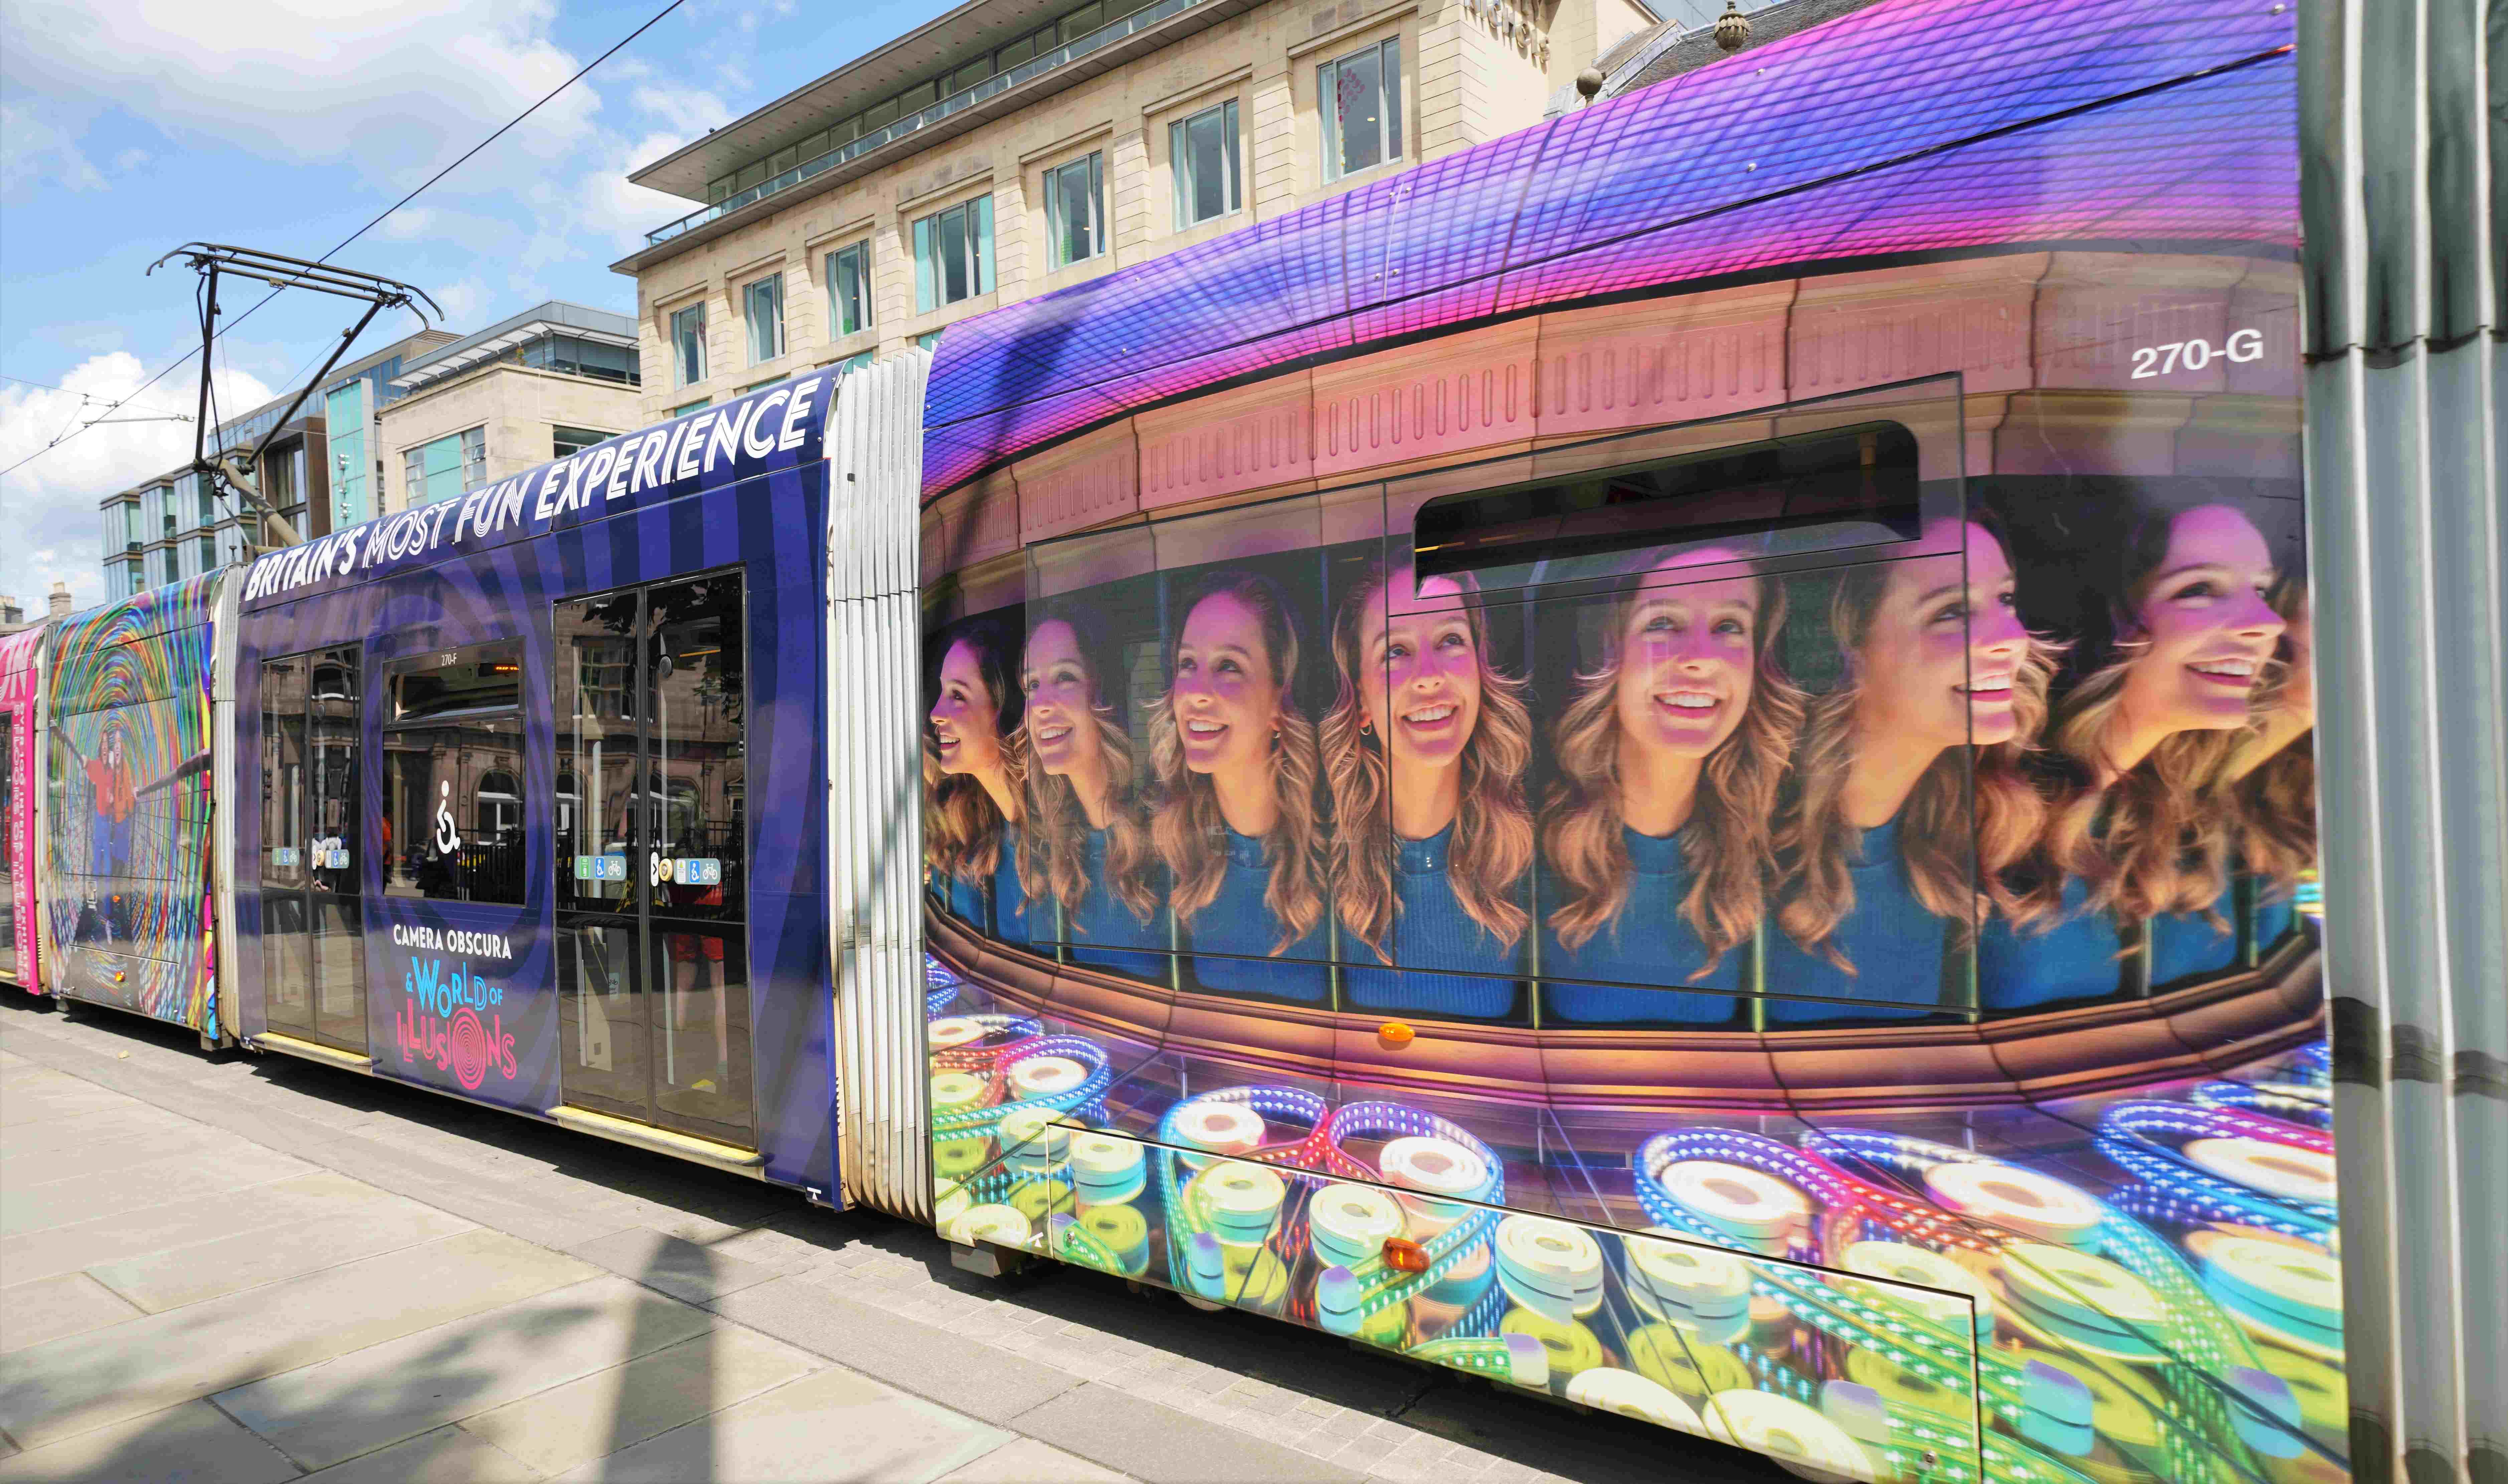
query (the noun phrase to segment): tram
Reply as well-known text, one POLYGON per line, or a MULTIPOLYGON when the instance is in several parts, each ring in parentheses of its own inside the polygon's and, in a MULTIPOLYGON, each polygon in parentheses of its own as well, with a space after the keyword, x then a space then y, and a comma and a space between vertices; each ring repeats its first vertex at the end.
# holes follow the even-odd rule
POLYGON ((236 1038, 933 1224, 975 1264, 1056 1259, 1761 1452, 1821 1479, 2335 1483, 2349 1474, 2326 997, 2309 897, 2315 868, 2292 15, 2220 1, 1887 0, 1722 62, 1081 285, 954 323, 933 352, 811 374, 47 632, 40 757, 47 984, 236 1038), (144 850, 99 820, 143 792, 155 811, 144 850))

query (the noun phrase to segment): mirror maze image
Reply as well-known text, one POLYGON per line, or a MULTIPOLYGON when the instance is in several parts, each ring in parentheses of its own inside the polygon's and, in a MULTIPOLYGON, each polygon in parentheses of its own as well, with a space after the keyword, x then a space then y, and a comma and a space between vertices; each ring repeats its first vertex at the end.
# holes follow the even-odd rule
POLYGON ((2330 1083, 2314 931, 2313 715, 2300 452, 2291 28, 2262 8, 1886 4, 1303 213, 952 330, 934 367, 924 475, 924 800, 932 1151, 937 1220, 953 1239, 1047 1254, 1770 1454, 1815 1477, 2332 1481, 2348 1474, 2330 1083))

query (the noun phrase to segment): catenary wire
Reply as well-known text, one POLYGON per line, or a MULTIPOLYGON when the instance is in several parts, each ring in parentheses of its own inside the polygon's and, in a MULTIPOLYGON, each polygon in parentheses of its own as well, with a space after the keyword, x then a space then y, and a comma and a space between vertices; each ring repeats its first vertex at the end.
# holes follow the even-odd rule
MULTIPOLYGON (((323 264, 527 119, 684 4, 686 0, 671 0, 662 9, 564 82, 314 261, 323 264)), ((107 414, 119 408, 200 353, 196 348, 185 352, 143 381, 139 387, 106 407, 107 414)), ((86 431, 84 426, 58 434, 42 448, 1 470, 1 478, 86 431)), ((216 333, 221 335, 235 328, 284 290, 276 287, 216 333)))

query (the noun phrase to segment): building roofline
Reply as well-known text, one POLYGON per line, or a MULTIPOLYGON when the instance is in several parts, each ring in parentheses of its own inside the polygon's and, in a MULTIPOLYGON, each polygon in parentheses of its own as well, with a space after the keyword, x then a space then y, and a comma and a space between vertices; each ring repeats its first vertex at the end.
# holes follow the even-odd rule
POLYGON ((505 351, 544 335, 564 334, 629 348, 639 345, 637 321, 633 315, 553 299, 462 338, 442 344, 403 363, 402 371, 389 384, 406 393, 420 384, 451 377, 501 356, 505 351))
MULTIPOLYGON (((1004 33, 997 42, 986 37, 987 46, 1005 44, 1062 10, 1068 0, 967 0, 933 19, 865 53, 779 97, 629 172, 630 182, 702 201, 705 182, 720 172, 701 161, 689 169, 690 161, 709 154, 708 146, 732 134, 756 132, 771 136, 772 130, 759 128, 787 109, 816 98, 822 111, 833 108, 831 96, 854 92, 856 83, 873 100, 884 90, 901 90, 945 57, 963 52, 976 37, 998 28, 1004 33), (931 45, 933 38, 944 38, 943 45, 931 45)), ((849 107, 827 114, 828 123, 854 112, 849 107)), ((758 152, 745 145, 739 150, 744 160, 758 152)), ((805 135, 813 130, 799 127, 791 131, 805 135)))
MULTIPOLYGON (((1202 0, 1150 26, 1012 87, 788 188, 663 240, 647 244, 611 265, 612 271, 630 277, 704 243, 821 196, 841 185, 889 166, 1008 114, 1014 113, 1253 9, 1265 0, 1202 0)), ((743 145, 739 158, 754 158, 757 150, 743 145)), ((740 126, 736 124, 708 137, 719 138, 740 126)), ((703 177, 695 185, 701 197, 703 177)))

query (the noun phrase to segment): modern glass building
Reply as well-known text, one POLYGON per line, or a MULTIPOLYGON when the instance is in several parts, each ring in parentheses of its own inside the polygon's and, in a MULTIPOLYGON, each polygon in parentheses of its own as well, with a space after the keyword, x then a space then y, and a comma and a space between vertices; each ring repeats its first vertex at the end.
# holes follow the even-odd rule
MULTIPOLYGON (((262 451, 259 481, 273 507, 304 535, 324 534, 379 514, 375 496, 382 485, 375 433, 378 411, 403 394, 392 385, 406 362, 458 339, 448 332, 427 329, 337 370, 262 451)), ((102 567, 108 601, 247 560, 259 539, 259 520, 191 470, 165 473, 100 500, 102 567)), ((218 425, 212 445, 218 452, 257 448, 296 398, 292 391, 218 425)))

